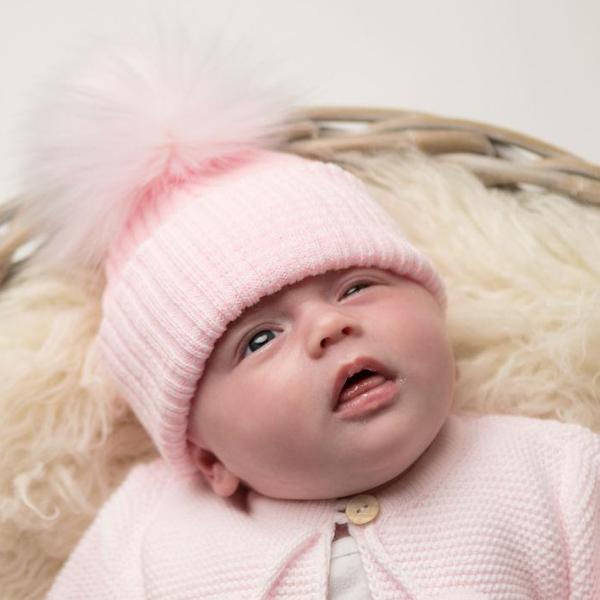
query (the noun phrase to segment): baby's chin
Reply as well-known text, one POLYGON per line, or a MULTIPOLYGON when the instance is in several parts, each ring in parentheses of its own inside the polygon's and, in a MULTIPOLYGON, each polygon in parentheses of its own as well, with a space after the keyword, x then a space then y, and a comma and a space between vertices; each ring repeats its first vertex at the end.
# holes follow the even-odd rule
POLYGON ((240 494, 253 493, 280 500, 328 500, 347 497, 358 494, 380 492, 396 483, 416 467, 438 437, 449 413, 439 411, 434 418, 425 419, 418 415, 412 420, 393 423, 393 433, 378 430, 378 436, 365 436, 360 445, 355 442, 351 453, 348 447, 338 446, 333 452, 317 461, 311 460, 312 469, 292 476, 290 470, 278 473, 272 464, 249 478, 238 475, 240 494))
POLYGON ((437 437, 437 435, 431 439, 423 438, 409 451, 404 453, 400 456, 396 454, 397 460, 389 463, 380 465, 380 470, 376 473, 373 468, 366 469, 361 473, 354 472, 343 475, 338 471, 332 472, 327 481, 298 482, 294 484, 290 482, 285 486, 271 486, 268 481, 264 486, 253 487, 247 483, 243 484, 248 491, 277 499, 288 500, 328 500, 347 497, 365 493, 378 493, 395 484, 412 471, 417 468, 421 458, 425 455, 437 437))

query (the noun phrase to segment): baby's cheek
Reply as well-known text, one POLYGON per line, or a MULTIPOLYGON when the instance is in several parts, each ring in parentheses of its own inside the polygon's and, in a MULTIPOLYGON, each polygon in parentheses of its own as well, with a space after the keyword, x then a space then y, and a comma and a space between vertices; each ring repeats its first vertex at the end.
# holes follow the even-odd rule
POLYGON ((274 441, 285 440, 287 435, 293 430, 293 419, 290 411, 286 409, 284 398, 277 402, 269 403, 264 399, 252 403, 239 410, 232 432, 249 446, 261 446, 268 445, 274 441))
POLYGON ((414 358, 422 363, 444 362, 447 358, 449 347, 447 335, 443 327, 434 319, 427 315, 419 315, 403 326, 402 345, 409 349, 414 358))

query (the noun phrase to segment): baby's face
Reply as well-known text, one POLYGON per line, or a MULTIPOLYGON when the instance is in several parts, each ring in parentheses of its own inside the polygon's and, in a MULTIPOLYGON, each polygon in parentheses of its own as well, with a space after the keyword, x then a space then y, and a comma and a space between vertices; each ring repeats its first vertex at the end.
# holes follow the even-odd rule
POLYGON ((373 489, 399 476, 426 450, 441 428, 451 408, 455 378, 455 365, 442 311, 426 289, 406 278, 375 268, 352 268, 308 278, 261 300, 232 323, 218 341, 206 365, 191 412, 189 434, 198 468, 205 474, 217 494, 232 495, 240 482, 269 497, 293 499, 320 499, 341 497, 373 489), (338 376, 344 367, 361 359, 375 362, 382 374, 353 387, 356 393, 374 385, 360 399, 336 405, 338 376))

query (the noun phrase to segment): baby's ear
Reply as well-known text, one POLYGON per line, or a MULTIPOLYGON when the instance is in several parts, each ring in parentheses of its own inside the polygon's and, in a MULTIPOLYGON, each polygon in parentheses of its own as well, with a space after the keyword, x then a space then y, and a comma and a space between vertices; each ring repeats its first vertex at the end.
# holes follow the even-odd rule
POLYGON ((203 474, 207 480, 214 492, 220 496, 225 497, 231 496, 237 491, 240 481, 238 477, 234 474, 220 461, 216 455, 209 450, 201 447, 190 441, 190 452, 194 463, 203 474))

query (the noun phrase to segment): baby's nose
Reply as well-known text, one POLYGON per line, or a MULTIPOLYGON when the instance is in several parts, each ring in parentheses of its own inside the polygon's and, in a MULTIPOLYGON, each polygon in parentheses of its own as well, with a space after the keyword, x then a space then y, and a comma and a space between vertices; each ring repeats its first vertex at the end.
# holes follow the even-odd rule
POLYGON ((329 336, 323 337, 320 342, 320 346, 323 348, 332 343, 335 343, 336 341, 344 336, 352 334, 352 328, 349 326, 344 326, 340 331, 336 331, 332 332, 329 336))
POLYGON ((329 312, 317 320, 309 337, 309 345, 311 354, 318 355, 327 347, 340 341, 345 337, 358 334, 361 330, 360 326, 354 319, 336 312, 329 312))

